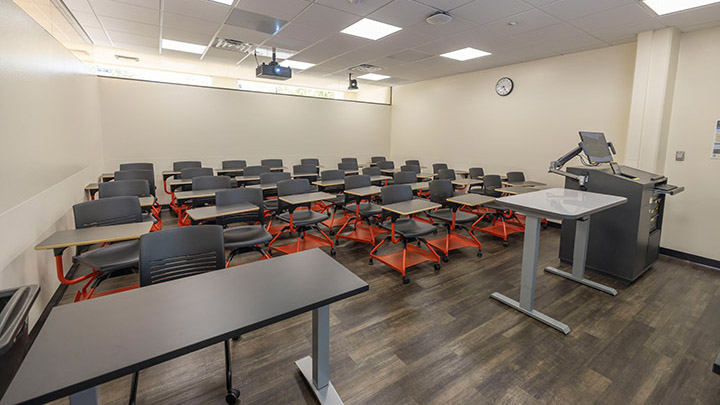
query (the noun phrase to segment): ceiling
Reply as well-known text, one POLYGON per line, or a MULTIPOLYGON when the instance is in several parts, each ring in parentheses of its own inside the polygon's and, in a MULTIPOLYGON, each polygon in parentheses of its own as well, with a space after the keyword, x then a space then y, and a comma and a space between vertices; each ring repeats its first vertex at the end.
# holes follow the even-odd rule
POLYGON ((63 0, 79 24, 95 45, 114 47, 123 50, 195 59, 247 68, 256 64, 254 57, 247 54, 209 47, 203 56, 159 49, 161 38, 204 45, 214 44, 215 38, 227 38, 264 46, 272 46, 297 52, 291 60, 314 63, 315 67, 294 74, 332 78, 346 77, 348 68, 365 62, 383 68, 381 73, 392 77, 372 84, 392 85, 429 79, 634 41, 638 32, 673 26, 688 31, 720 25, 720 4, 713 5, 659 17, 639 0, 365 0, 353 5, 347 0, 234 0, 233 5, 225 5, 208 0, 63 0), (364 17, 401 27, 400 31, 375 41, 340 33, 344 29, 364 17), (438 55, 470 46, 486 51, 493 55, 463 62, 445 58, 438 55), (276 33, 266 33, 250 28, 248 21, 264 17, 286 21, 276 33), (429 25, 424 19, 439 10, 446 11, 454 18, 445 25, 429 25))

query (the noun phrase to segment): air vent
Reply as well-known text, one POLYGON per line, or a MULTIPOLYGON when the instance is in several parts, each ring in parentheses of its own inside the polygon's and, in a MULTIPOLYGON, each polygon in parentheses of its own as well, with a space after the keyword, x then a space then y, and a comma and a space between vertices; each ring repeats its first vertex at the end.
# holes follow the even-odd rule
POLYGON ((141 60, 137 57, 128 56, 124 55, 116 54, 115 57, 117 60, 128 61, 138 62, 141 60))
POLYGON ((218 37, 214 43, 213 47, 225 50, 244 53, 251 53, 255 49, 256 45, 249 43, 237 40, 225 38, 220 38, 218 37))
POLYGON ((368 64, 362 64, 355 66, 348 69, 348 70, 356 72, 376 72, 382 70, 383 68, 379 66, 368 64))

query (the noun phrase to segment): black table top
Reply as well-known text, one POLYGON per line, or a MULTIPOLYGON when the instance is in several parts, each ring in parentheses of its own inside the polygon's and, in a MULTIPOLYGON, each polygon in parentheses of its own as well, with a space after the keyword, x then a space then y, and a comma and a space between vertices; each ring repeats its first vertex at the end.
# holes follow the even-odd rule
POLYGON ((27 401, 46 402, 69 395, 151 366, 355 295, 368 290, 369 285, 319 249, 314 249, 146 287, 54 308, 34 343, 0 404, 15 404, 27 401))
POLYGON ((713 366, 713 372, 717 374, 720 374, 720 354, 718 354, 718 356, 713 366))

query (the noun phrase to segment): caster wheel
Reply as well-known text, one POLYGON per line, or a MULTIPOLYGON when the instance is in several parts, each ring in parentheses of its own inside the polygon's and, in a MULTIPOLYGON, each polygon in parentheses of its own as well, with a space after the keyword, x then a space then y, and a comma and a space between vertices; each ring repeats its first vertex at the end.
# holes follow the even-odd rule
POLYGON ((447 256, 442 256, 442 261, 446 263, 449 261, 449 257, 447 256))
POLYGON ((483 254, 482 251, 478 251, 477 254, 478 257, 482 257, 483 254))
POLYGON ((233 341, 237 341, 240 340, 240 336, 236 336, 232 338, 233 341))
POLYGON ((439 263, 435 263, 434 265, 434 269, 436 270, 440 270, 441 266, 439 263))
POLYGON ((335 255, 336 257, 336 251, 335 249, 331 249, 330 251, 330 255, 334 257, 335 255))
POLYGON ((331 230, 330 232, 329 230, 329 235, 332 236, 336 233, 335 232, 331 230))
POLYGON ((503 241, 503 245, 504 247, 508 247, 509 245, 510 244, 506 241, 503 241))
POLYGON ((335 239, 334 242, 336 245, 340 242, 339 241, 338 239, 335 239))
POLYGON ((407 276, 403 276, 403 284, 407 284, 411 281, 410 280, 407 276))
POLYGON ((225 399, 227 404, 233 405, 237 403, 240 394, 239 390, 235 389, 232 389, 231 392, 227 392, 225 399))
POLYGON ((369 265, 373 265, 374 264, 373 259, 369 259, 368 262, 369 265))

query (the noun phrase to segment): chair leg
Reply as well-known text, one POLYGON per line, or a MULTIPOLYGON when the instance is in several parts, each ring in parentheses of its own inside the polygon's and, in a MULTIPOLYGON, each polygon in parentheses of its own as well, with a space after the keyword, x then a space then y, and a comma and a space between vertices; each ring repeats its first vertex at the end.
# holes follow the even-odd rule
POLYGON ((225 355, 226 381, 226 402, 231 405, 237 403, 240 393, 240 391, 234 388, 233 389, 232 380, 231 355, 230 348, 230 340, 224 341, 225 355))
POLYGON ((139 371, 133 374, 131 385, 131 389, 130 396, 128 404, 131 405, 135 405, 136 403, 137 390, 139 377, 139 371))

